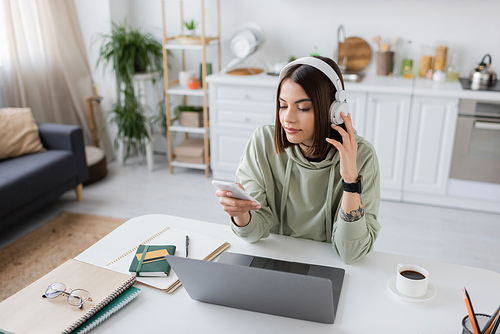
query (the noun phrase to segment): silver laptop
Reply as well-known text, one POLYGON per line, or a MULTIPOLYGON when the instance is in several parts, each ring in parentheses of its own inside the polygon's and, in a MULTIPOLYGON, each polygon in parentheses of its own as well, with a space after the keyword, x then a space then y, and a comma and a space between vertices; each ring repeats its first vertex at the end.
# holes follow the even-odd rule
POLYGON ((198 301, 275 315, 332 324, 335 318, 345 273, 345 269, 332 267, 285 261, 248 255, 225 252, 220 257, 218 262, 204 261, 182 257, 166 255, 167 260, 179 278, 191 298, 198 301))

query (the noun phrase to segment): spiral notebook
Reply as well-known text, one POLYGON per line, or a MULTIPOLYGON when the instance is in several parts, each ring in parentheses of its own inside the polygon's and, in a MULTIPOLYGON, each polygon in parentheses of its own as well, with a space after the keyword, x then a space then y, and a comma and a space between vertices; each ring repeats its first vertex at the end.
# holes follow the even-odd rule
POLYGON ((78 334, 84 334, 88 332, 94 328, 126 305, 134 299, 139 296, 141 290, 135 287, 129 287, 129 288, 112 301, 83 324, 73 333, 78 334))
MULTIPOLYGON (((123 254, 117 258, 110 261, 105 268, 120 272, 120 273, 129 274, 129 268, 137 249, 141 244, 158 245, 176 245, 176 252, 172 255, 181 256, 185 256, 185 239, 188 234, 190 240, 189 249, 189 257, 191 258, 210 261, 214 259, 230 246, 230 244, 219 239, 189 231, 176 228, 167 227, 150 236, 145 240, 141 240, 131 234, 129 241, 132 248, 122 250, 123 254)), ((168 277, 137 277, 137 280, 142 283, 164 291, 168 293, 172 293, 181 286, 180 281, 173 270, 168 277)))
POLYGON ((0 303, 0 328, 6 331, 16 333, 71 333, 123 293, 136 282, 136 277, 119 273, 73 259, 71 259, 17 293, 0 303), (48 286, 55 282, 60 282, 65 284, 67 288, 76 289, 85 289, 90 293, 92 300, 85 303, 82 309, 68 304, 67 297, 61 296, 53 299, 41 298, 48 286))

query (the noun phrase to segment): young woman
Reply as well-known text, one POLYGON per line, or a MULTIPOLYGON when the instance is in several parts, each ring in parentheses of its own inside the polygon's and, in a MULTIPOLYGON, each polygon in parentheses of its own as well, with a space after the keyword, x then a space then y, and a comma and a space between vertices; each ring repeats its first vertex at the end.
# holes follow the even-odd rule
POLYGON ((259 202, 231 198, 231 192, 217 190, 216 194, 220 199, 220 203, 231 218, 231 227, 235 234, 251 243, 275 233, 332 243, 332 247, 345 263, 355 262, 371 251, 380 228, 377 218, 380 200, 380 181, 378 161, 373 146, 354 132, 350 114, 340 114, 343 124, 337 126, 330 121, 330 106, 336 99, 335 79, 340 91, 345 89, 340 70, 332 59, 321 57, 306 57, 288 65, 281 73, 277 93, 277 104, 275 125, 260 126, 252 135, 242 156, 236 174, 236 183, 259 202), (324 72, 324 63, 329 66, 324 72))

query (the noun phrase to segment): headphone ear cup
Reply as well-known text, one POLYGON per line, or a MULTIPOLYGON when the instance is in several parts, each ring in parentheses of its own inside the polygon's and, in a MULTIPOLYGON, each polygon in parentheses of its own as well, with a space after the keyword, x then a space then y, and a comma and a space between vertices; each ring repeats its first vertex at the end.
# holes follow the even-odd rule
POLYGON ((344 113, 346 116, 349 112, 349 107, 347 103, 348 102, 342 101, 344 102, 335 101, 331 104, 329 114, 331 123, 338 125, 344 123, 343 119, 341 117, 341 113, 344 113))

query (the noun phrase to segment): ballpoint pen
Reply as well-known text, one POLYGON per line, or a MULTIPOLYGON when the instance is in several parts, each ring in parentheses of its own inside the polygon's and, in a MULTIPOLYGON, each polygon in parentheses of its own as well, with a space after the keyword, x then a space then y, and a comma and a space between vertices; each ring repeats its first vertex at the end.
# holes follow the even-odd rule
POLYGON ((190 240, 188 235, 186 235, 185 246, 186 250, 185 248, 185 256, 188 257, 189 251, 189 244, 190 240))

